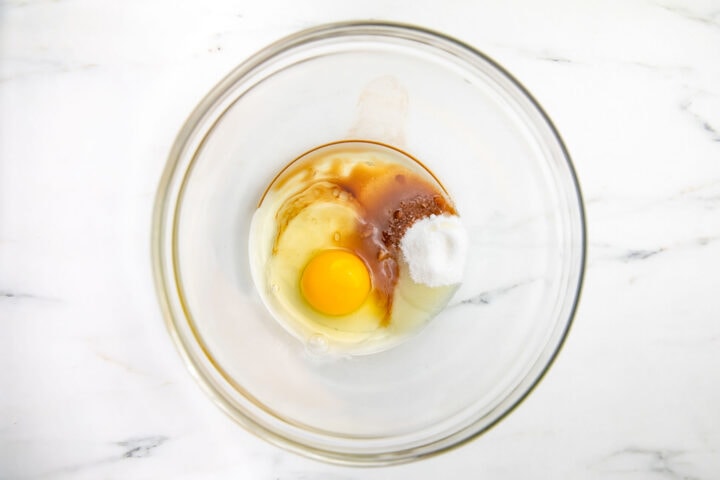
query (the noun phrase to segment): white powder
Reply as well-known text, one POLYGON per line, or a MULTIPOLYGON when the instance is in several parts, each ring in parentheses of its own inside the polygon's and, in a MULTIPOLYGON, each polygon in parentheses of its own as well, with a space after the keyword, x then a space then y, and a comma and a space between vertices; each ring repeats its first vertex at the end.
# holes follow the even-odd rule
POLYGON ((439 216, 431 215, 413 224, 405 233, 401 240, 400 245, 404 258, 408 265, 411 278, 416 283, 420 283, 432 287, 446 286, 461 283, 468 246, 468 239, 466 231, 458 216, 444 215, 439 216))

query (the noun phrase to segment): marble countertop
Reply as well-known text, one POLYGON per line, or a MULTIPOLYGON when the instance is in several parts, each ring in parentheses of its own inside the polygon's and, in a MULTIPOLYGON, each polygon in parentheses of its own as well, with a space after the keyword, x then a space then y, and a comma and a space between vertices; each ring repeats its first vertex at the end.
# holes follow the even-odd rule
POLYGON ((529 478, 708 479, 720 476, 720 5, 717 1, 541 2, 312 1, 214 2, 173 1, 3 0, 0 4, 0 362, 0 478, 155 478, 340 479, 529 478), (188 374, 164 326, 153 288, 149 251, 150 219, 155 189, 170 146, 182 122, 202 96, 235 65, 266 44, 299 29, 329 21, 366 18, 404 21, 440 30, 476 46, 503 64, 538 98, 560 130, 574 160, 587 203, 589 251, 585 286, 573 330, 553 368, 532 395, 498 426, 464 447, 425 461, 385 469, 354 469, 322 464, 283 451, 247 433, 216 408, 188 374))

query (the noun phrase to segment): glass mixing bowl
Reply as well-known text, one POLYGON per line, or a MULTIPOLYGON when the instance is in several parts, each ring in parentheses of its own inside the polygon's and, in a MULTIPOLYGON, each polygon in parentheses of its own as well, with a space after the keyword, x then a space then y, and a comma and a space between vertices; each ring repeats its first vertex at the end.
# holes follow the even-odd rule
POLYGON ((447 36, 412 26, 382 23, 341 23, 304 30, 267 47, 236 68, 203 99, 182 128, 171 151, 156 199, 152 241, 156 286, 171 335, 195 378, 226 413, 256 435, 295 452, 330 462, 355 465, 383 465, 413 460, 454 447, 492 427, 527 395, 547 370, 565 338, 575 310, 584 270, 585 228, 581 194, 567 151, 546 113, 516 79, 484 54, 447 36), (419 333, 395 348, 373 355, 324 357, 315 355, 277 323, 262 303, 249 272, 248 233, 251 218, 267 185, 286 164, 316 146, 348 139, 380 142, 409 152, 431 170, 451 195, 469 233, 470 245, 465 278, 448 306, 419 333))

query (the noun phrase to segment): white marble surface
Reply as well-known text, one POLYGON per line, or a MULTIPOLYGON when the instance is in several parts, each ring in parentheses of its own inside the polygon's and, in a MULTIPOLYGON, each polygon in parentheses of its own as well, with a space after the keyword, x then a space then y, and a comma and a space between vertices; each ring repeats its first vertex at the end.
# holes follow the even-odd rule
POLYGON ((539 2, 402 1, 366 0, 362 2, 306 1, 203 2, 177 1, 3 0, 0 4, 0 363, 0 478, 154 478, 343 479, 526 478, 708 479, 720 477, 720 2, 715 1, 539 2), (398 20, 436 28, 475 45, 505 65, 535 94, 557 124, 574 159, 587 201, 590 249, 586 282, 576 323, 554 368, 526 402, 500 425, 465 447, 427 461, 385 469, 353 469, 326 465, 283 452, 239 428, 207 399, 186 371, 166 331, 154 296, 149 259, 150 212, 156 184, 173 137, 195 103, 231 68, 266 43, 298 29, 323 22, 359 18, 398 20))

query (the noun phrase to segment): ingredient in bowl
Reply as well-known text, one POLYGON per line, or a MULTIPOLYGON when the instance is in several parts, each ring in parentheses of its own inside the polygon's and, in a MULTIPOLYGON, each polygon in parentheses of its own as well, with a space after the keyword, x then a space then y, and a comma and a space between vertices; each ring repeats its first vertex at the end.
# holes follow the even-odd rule
MULTIPOLYGON (((439 278, 419 283, 413 280, 401 248, 404 236, 411 235, 410 253, 416 265, 419 255, 427 253, 432 264, 449 259, 455 265, 463 251, 460 239, 453 250, 439 253, 422 251, 435 248, 435 243, 420 245, 412 232, 413 226, 425 219, 456 219, 449 224, 459 228, 459 219, 450 197, 434 176, 422 165, 404 152, 373 142, 348 141, 323 146, 304 154, 282 170, 267 189, 252 219, 249 247, 252 273, 260 294, 271 313, 285 329, 303 341, 323 335, 332 351, 354 354, 365 354, 387 349, 415 333, 446 305, 462 278, 453 265, 452 276, 437 266, 420 268, 420 279, 438 272, 439 278)), ((460 233, 439 233, 455 239, 460 233)), ((432 220, 432 228, 438 229, 438 220, 432 220)), ((428 238, 441 238, 435 233, 428 238)))
POLYGON ((405 233, 400 242, 404 260, 408 263, 410 276, 414 282, 433 287, 445 286, 459 283, 462 279, 465 260, 467 254, 468 236, 458 216, 442 215, 432 215, 416 221, 405 233))
POLYGON ((363 261, 356 255, 348 251, 336 249, 338 250, 326 250, 313 257, 303 271, 301 281, 302 294, 311 306, 320 312, 329 315, 346 315, 358 309, 364 302, 368 295, 371 286, 369 273, 363 261))

